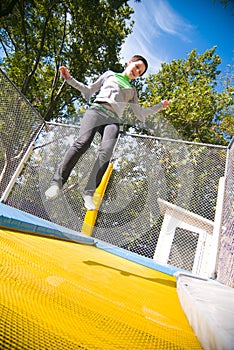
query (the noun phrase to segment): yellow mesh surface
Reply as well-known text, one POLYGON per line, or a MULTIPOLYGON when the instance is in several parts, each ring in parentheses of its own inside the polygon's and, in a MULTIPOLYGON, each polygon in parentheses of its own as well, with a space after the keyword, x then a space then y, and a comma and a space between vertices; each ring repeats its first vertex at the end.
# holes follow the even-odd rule
POLYGON ((0 230, 1 253, 0 324, 0 349, 50 349, 62 350, 75 349, 79 350, 92 349, 125 349, 129 350, 162 349, 202 349, 188 323, 187 319, 182 310, 177 295, 175 278, 106 252, 94 247, 42 237, 4 230, 0 230))

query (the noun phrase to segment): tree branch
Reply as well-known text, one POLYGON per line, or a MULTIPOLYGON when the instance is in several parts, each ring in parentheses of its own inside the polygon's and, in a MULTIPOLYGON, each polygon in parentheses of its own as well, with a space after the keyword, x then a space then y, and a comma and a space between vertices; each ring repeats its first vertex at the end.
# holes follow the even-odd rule
POLYGON ((49 8, 48 13, 48 14, 45 21, 42 33, 42 36, 39 50, 37 55, 36 60, 33 67, 31 71, 25 79, 21 90, 24 95, 26 94, 26 91, 30 82, 30 81, 36 70, 40 61, 42 51, 44 46, 45 40, 46 35, 45 35, 47 27, 51 14, 51 12, 55 4, 55 3, 49 8))

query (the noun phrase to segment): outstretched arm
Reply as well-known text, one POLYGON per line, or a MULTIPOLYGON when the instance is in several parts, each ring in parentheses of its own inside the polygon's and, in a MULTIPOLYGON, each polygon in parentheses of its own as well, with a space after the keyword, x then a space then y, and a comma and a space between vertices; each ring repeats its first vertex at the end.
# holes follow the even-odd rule
POLYGON ((87 100, 89 100, 91 96, 90 88, 84 84, 78 81, 72 77, 69 71, 66 67, 62 66, 59 68, 61 76, 65 79, 68 84, 77 89, 81 92, 83 97, 87 100))
POLYGON ((158 112, 166 108, 170 105, 170 102, 168 100, 164 100, 157 104, 147 108, 144 108, 140 106, 138 101, 137 92, 134 97, 134 102, 132 102, 131 106, 136 117, 140 120, 144 122, 146 117, 150 115, 158 112))
POLYGON ((108 74, 108 72, 105 73, 100 76, 95 82, 88 85, 82 83, 78 81, 72 77, 69 71, 66 67, 62 66, 59 69, 62 77, 66 80, 67 83, 76 89, 77 89, 81 92, 83 97, 88 101, 89 101, 92 95, 100 89, 102 85, 104 80, 108 74))

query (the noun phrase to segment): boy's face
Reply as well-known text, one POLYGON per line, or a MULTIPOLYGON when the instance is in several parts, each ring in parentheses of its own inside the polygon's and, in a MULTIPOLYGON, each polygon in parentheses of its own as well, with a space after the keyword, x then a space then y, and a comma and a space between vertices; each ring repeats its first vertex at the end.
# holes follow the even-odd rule
POLYGON ((130 80, 136 79, 137 78, 143 74, 146 68, 144 62, 140 60, 136 61, 129 61, 125 70, 124 73, 130 80))

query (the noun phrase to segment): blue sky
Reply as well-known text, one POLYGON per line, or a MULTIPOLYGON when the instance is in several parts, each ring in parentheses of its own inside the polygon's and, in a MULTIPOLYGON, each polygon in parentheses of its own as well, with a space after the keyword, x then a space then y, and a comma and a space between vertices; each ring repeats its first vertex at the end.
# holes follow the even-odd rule
POLYGON ((135 22, 133 29, 133 33, 128 37, 121 52, 124 63, 134 54, 141 54, 147 58, 149 63, 149 69, 147 73, 157 73, 161 66, 162 62, 169 62, 180 58, 186 59, 189 52, 195 48, 198 54, 200 54, 217 45, 216 53, 222 58, 222 63, 219 67, 223 73, 228 64, 234 65, 234 4, 224 7, 219 0, 143 0, 139 3, 130 0, 129 5, 134 8, 135 12, 132 18, 135 22))

